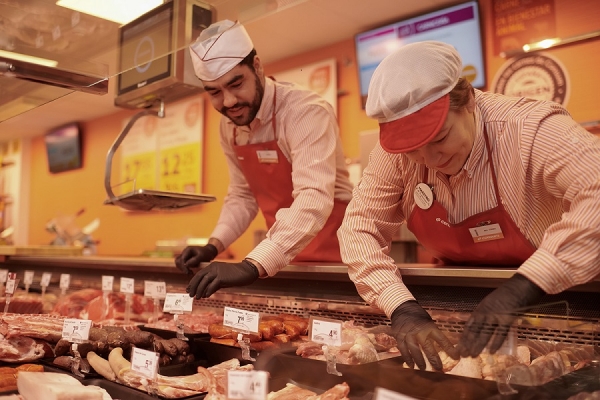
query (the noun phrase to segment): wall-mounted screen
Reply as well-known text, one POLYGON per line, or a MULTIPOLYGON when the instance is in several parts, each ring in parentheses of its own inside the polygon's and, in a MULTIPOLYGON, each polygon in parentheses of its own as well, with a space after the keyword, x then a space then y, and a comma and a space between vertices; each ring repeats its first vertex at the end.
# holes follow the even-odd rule
POLYGON ((49 171, 52 173, 56 173, 76 169, 82 167, 81 140, 81 133, 78 123, 72 123, 55 129, 45 135, 45 144, 47 152, 49 171))
POLYGON ((120 28, 120 71, 124 71, 118 77, 118 95, 170 76, 171 58, 171 51, 173 8, 174 2, 169 2, 154 9, 135 20, 125 25, 120 28))
POLYGON ((484 58, 478 2, 474 0, 449 7, 387 25, 361 33, 355 36, 355 42, 361 95, 363 108, 366 102, 370 80, 376 68, 385 57, 403 45, 419 41, 435 40, 445 42, 454 46, 460 54, 463 61, 463 76, 468 79, 475 88, 483 88, 486 84, 484 64, 484 58))

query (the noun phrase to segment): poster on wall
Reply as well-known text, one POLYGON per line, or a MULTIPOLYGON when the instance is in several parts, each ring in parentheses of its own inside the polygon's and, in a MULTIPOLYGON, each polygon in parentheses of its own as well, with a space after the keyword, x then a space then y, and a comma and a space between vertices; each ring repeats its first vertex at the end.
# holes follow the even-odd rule
POLYGON ((556 37, 556 29, 555 0, 492 0, 492 15, 494 47, 494 54, 499 55, 505 52, 521 48, 526 44, 556 37))
POLYGON ((203 121, 203 99, 198 97, 165 106, 165 118, 159 118, 152 116, 147 116, 137 121, 128 134, 121 145, 122 152, 121 163, 121 181, 128 192, 132 187, 139 188, 155 189, 166 191, 192 193, 201 193, 202 187, 203 121))
POLYGON ((336 62, 335 58, 325 60, 274 74, 275 79, 278 81, 295 83, 305 87, 321 95, 328 102, 332 105, 337 115, 337 77, 336 62))
POLYGON ((569 97, 571 85, 567 71, 563 64, 556 58, 547 53, 537 52, 528 54, 508 60, 500 69, 494 78, 491 90, 496 93, 504 94, 509 96, 524 97, 540 100, 547 100, 556 102, 566 107, 569 97))

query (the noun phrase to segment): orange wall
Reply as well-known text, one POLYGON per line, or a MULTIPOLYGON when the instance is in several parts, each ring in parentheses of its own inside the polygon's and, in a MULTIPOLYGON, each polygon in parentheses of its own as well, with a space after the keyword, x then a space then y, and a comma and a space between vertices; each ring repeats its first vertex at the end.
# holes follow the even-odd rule
MULTIPOLYGON (((105 198, 104 181, 105 157, 110 146, 120 131, 122 122, 132 112, 122 110, 114 115, 83 123, 84 139, 84 168, 55 175, 48 173, 43 137, 34 138, 32 144, 31 186, 29 244, 47 244, 54 237, 43 229, 46 222, 59 214, 72 214, 84 206, 86 212, 75 221, 82 227, 96 217, 100 217, 101 225, 92 237, 100 241, 97 252, 101 255, 139 255, 144 251, 153 249, 157 240, 190 237, 207 237, 216 223, 222 202, 227 190, 228 172, 218 141, 218 123, 220 115, 212 109, 209 100, 205 99, 205 117, 203 181, 203 192, 215 195, 218 200, 213 203, 174 212, 133 213, 102 204, 105 198)), ((377 123, 366 116, 360 106, 353 37, 342 42, 267 65, 265 69, 268 75, 333 57, 337 59, 339 96, 338 111, 340 128, 345 154, 351 159, 359 156, 358 132, 377 127, 377 123)), ((548 50, 550 54, 560 59, 570 75, 571 95, 567 107, 577 121, 600 120, 600 79, 595 71, 600 63, 600 40, 548 50)), ((558 35, 573 35, 572 26, 581 27, 578 16, 568 12, 569 4, 596 9, 596 0, 556 0, 558 35)), ((492 55, 491 0, 480 0, 486 43, 486 64, 489 84, 505 60, 492 55)), ((252 248, 253 239, 252 232, 256 229, 264 229, 263 218, 259 215, 250 228, 230 249, 235 258, 243 258, 252 248)), ((116 154, 113 170, 118 170, 118 159, 116 154)))

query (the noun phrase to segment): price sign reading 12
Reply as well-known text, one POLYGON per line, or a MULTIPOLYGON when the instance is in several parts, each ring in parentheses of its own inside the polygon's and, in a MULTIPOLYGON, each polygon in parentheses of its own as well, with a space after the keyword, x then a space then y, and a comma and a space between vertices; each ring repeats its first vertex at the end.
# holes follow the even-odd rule
POLYGON ((200 162, 200 144, 196 142, 168 148, 162 149, 160 153, 161 160, 160 175, 160 184, 159 186, 161 190, 193 193, 200 191, 200 173, 201 169, 200 162))

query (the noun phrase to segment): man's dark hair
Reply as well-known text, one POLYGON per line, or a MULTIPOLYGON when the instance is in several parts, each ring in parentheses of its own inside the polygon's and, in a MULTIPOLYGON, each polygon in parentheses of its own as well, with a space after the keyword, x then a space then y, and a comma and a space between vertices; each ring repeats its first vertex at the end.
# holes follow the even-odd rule
POLYGON ((240 65, 244 65, 248 66, 251 70, 254 70, 254 58, 257 54, 256 50, 254 49, 252 49, 250 53, 238 64, 240 65))

